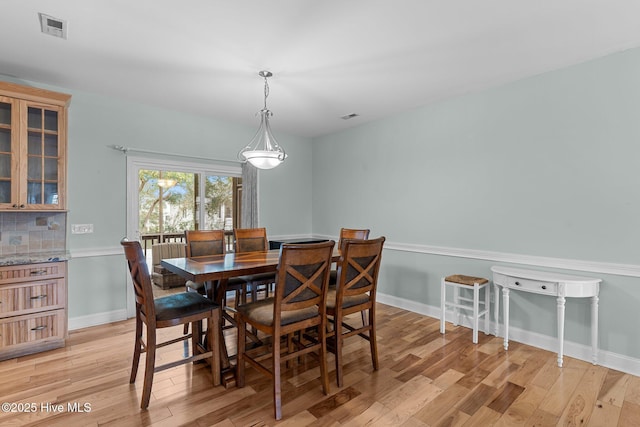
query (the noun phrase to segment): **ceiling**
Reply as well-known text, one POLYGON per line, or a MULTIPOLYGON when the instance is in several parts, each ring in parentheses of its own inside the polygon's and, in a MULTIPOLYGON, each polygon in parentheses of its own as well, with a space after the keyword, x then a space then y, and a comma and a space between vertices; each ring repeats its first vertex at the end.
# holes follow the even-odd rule
POLYGON ((101 94, 258 127, 255 113, 263 107, 263 81, 257 72, 264 69, 273 72, 267 105, 274 114, 271 123, 275 136, 280 132, 309 137, 323 135, 468 92, 477 91, 640 45, 640 3, 636 0, 481 0, 188 0, 2 0, 0 16, 0 74, 81 91, 101 94), (67 40, 40 33, 38 11, 67 21, 67 40), (347 121, 340 118, 353 112, 360 115, 347 121))

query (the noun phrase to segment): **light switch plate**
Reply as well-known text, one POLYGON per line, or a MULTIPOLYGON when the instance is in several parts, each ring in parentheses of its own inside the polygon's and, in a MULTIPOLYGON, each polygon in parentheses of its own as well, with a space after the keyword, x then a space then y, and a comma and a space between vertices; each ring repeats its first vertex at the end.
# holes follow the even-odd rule
POLYGON ((93 224, 72 224, 71 227, 71 233, 74 234, 84 234, 93 233, 93 224))

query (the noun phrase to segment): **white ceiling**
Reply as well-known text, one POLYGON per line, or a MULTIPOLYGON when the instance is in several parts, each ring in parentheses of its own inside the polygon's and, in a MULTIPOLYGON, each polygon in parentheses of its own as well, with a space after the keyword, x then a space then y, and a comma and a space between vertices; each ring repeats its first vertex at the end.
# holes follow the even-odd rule
POLYGON ((344 129, 456 95, 498 85, 640 45, 640 0, 268 0, 1 0, 0 13, 0 74, 72 89, 103 94, 258 127, 255 114, 263 105, 263 81, 256 73, 264 68, 273 72, 267 106, 273 111, 272 131, 312 137, 344 129), (68 38, 64 40, 40 33, 39 12, 68 21, 68 38), (355 112, 361 116, 347 121, 339 117, 355 112))

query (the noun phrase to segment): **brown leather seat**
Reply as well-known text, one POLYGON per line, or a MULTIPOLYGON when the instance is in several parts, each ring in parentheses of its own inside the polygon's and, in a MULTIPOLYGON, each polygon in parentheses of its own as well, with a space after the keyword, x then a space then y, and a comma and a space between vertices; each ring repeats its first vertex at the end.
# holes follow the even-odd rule
POLYGON ((282 418, 281 403, 281 362, 291 361, 307 353, 318 352, 321 381, 325 395, 329 393, 329 383, 325 351, 326 353, 326 295, 328 287, 328 279, 332 253, 335 241, 313 244, 286 244, 282 246, 277 275, 277 279, 273 297, 238 306, 236 316, 238 327, 237 383, 239 387, 243 387, 245 382, 245 362, 271 378, 273 385, 274 415, 277 421, 282 418), (247 325, 271 337, 270 343, 265 339, 262 346, 246 350, 246 329, 247 325), (303 340, 302 333, 294 340, 295 332, 309 332, 317 329, 317 340, 303 340), (285 344, 281 347, 281 337, 287 337, 285 344))
POLYGON ((337 385, 341 387, 343 382, 342 359, 342 353, 343 343, 346 338, 353 336, 359 336, 369 341, 372 361, 374 370, 379 369, 376 336, 375 307, 378 275, 385 238, 381 237, 373 240, 344 239, 341 249, 341 256, 338 264, 336 288, 330 288, 327 297, 327 314, 329 322, 333 323, 333 330, 327 335, 327 348, 335 354, 336 374, 337 385), (363 314, 368 311, 368 321, 359 326, 355 326, 345 320, 346 316, 359 312, 363 314))
POLYGON ((146 353, 144 378, 141 408, 146 409, 149 404, 154 373, 179 365, 203 359, 209 359, 214 386, 220 384, 220 359, 219 334, 221 310, 219 306, 207 298, 197 293, 179 293, 159 298, 154 301, 150 276, 140 243, 123 239, 121 243, 123 247, 134 287, 136 306, 136 321, 135 344, 130 383, 135 383, 141 353, 146 353), (191 338, 192 343, 191 356, 159 366, 155 366, 157 348, 187 340, 191 338), (192 323, 193 334, 184 334, 180 337, 163 342, 157 342, 156 329, 192 323), (207 319, 206 345, 200 342, 202 322, 207 319), (143 338, 143 323, 146 327, 146 339, 143 338))

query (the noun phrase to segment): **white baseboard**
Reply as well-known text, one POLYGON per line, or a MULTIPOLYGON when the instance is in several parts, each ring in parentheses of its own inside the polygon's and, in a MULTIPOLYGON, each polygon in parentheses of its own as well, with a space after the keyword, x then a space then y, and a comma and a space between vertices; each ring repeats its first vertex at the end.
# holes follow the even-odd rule
POLYGON ((126 309, 105 312, 88 315, 69 318, 69 330, 73 330, 96 326, 128 319, 127 318, 126 309))
MULTIPOLYGON (((640 377, 640 360, 600 349, 598 353, 598 365, 628 373, 640 377)), ((509 339, 515 341, 553 352, 557 352, 558 348, 557 338, 532 332, 517 328, 509 327, 509 339)), ((440 308, 385 294, 377 293, 377 301, 384 304, 403 309, 434 318, 440 319, 440 308)), ((564 355, 592 363, 592 347, 569 341, 565 339, 564 344, 564 355)), ((471 328, 471 324, 463 318, 460 325, 471 328)), ((492 333, 495 325, 491 322, 490 326, 492 333)), ((449 316, 446 321, 450 321, 449 316)))

